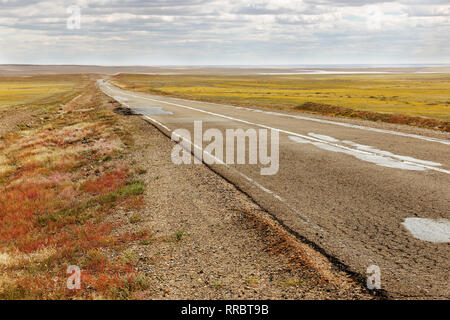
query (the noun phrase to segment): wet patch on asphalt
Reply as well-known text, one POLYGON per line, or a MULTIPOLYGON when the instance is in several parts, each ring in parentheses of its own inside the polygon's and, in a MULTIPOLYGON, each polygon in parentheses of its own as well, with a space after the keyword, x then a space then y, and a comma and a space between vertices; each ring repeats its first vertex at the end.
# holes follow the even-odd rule
POLYGON ((164 107, 138 106, 133 106, 132 109, 136 114, 145 115, 172 115, 173 113, 174 112, 167 111, 162 108, 164 107))
POLYGON ((123 115, 135 115, 135 114, 130 108, 121 106, 120 107, 116 107, 113 111, 118 114, 123 115))

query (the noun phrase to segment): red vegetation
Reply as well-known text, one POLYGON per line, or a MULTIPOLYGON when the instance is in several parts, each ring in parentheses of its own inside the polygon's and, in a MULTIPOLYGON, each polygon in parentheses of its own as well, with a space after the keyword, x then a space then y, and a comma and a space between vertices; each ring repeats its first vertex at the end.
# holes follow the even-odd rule
POLYGON ((126 185, 132 175, 125 161, 99 157, 89 144, 101 130, 104 144, 111 146, 108 154, 112 154, 119 138, 115 117, 111 111, 106 122, 97 111, 90 114, 71 113, 57 124, 61 129, 49 130, 42 128, 36 132, 23 134, 23 138, 16 134, 3 135, 1 152, 15 160, 14 171, 1 179, 0 188, 0 253, 9 254, 15 262, 9 267, 1 267, 0 271, 8 276, 9 282, 0 283, 0 299, 87 298, 101 297, 122 299, 131 297, 132 291, 140 289, 134 282, 138 274, 133 269, 133 261, 123 262, 119 257, 121 253, 110 256, 101 254, 102 250, 123 250, 124 245, 132 241, 149 238, 148 232, 119 232, 120 223, 106 222, 105 217, 112 213, 117 203, 124 207, 139 207, 143 196, 130 194, 125 198, 117 191, 126 185), (82 290, 71 291, 66 288, 67 276, 65 272, 68 265, 79 265, 82 269, 82 290), (34 261, 30 258, 39 254, 43 249, 51 252, 41 261, 34 261), (59 156, 46 157, 46 149, 34 150, 38 146, 51 146, 51 151, 59 156), (65 136, 74 130, 72 123, 82 123, 81 129, 75 129, 75 133, 65 136), (15 158, 15 154, 22 151, 21 155, 15 158), (108 197, 108 193, 114 193, 113 197, 108 197), (108 207, 101 201, 108 201, 108 207), (83 129, 90 124, 89 130, 83 129))
POLYGON ((122 169, 118 169, 110 173, 105 174, 105 175, 97 179, 86 182, 81 188, 86 192, 92 194, 105 194, 111 192, 119 187, 123 186, 128 175, 127 170, 122 169))

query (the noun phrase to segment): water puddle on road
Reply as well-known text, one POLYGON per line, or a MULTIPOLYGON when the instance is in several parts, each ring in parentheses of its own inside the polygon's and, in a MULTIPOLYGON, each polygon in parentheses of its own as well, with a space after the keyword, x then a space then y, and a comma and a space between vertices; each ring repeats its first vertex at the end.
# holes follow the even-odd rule
POLYGON ((163 109, 163 107, 159 107, 141 106, 135 106, 137 107, 132 107, 133 111, 138 114, 145 115, 171 115, 174 113, 163 109))
POLYGON ((439 219, 413 218, 406 218, 402 224, 412 235, 414 237, 420 240, 436 243, 450 243, 450 220, 444 219, 439 219))

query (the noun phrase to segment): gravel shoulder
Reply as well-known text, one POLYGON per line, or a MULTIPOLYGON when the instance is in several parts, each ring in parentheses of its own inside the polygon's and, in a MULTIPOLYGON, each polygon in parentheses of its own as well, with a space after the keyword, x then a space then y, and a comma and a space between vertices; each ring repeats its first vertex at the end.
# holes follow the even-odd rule
POLYGON ((133 131, 135 146, 130 157, 147 185, 145 196, 146 205, 139 213, 128 211, 117 212, 113 218, 125 221, 123 228, 137 229, 145 226, 153 229, 153 240, 149 243, 134 243, 128 250, 139 260, 135 268, 149 276, 152 288, 142 293, 142 299, 375 299, 371 294, 342 270, 334 265, 322 255, 284 230, 265 212, 249 198, 204 165, 173 165, 170 156, 174 143, 154 127, 139 117, 122 115, 122 119, 133 131))
POLYGON ((24 111, 16 109, 12 112, 9 110, 4 110, 0 111, 0 135, 4 134, 8 132, 12 131, 17 128, 17 126, 22 124, 24 125, 32 123, 37 121, 33 117, 33 113, 30 111, 24 111))

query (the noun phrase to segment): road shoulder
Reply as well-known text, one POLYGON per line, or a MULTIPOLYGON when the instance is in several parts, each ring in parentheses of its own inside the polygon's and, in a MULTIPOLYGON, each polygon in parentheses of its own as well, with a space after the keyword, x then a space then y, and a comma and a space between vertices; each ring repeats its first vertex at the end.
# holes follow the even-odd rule
MULTIPOLYGON (((140 213, 141 217, 132 227, 150 226, 154 233, 152 244, 136 243, 129 248, 139 259, 137 270, 146 273, 151 280, 151 289, 141 297, 152 299, 369 299, 374 298, 363 288, 319 253, 284 230, 265 212, 250 199, 204 165, 176 166, 171 161, 170 153, 174 144, 158 130, 137 116, 122 116, 128 127, 132 127, 135 144, 132 160, 142 173, 141 177, 147 184, 145 209, 140 213)), ((123 212, 123 220, 129 219, 133 212, 123 212)))

